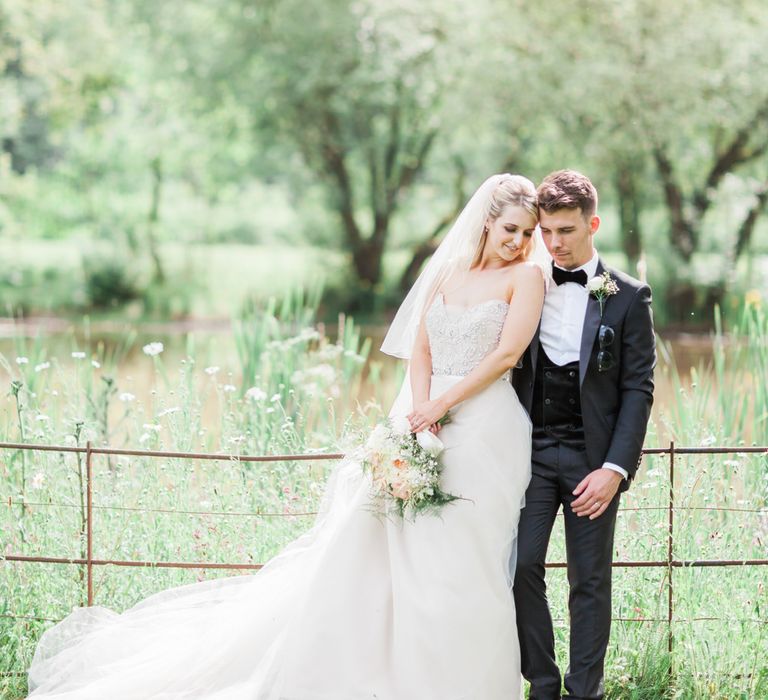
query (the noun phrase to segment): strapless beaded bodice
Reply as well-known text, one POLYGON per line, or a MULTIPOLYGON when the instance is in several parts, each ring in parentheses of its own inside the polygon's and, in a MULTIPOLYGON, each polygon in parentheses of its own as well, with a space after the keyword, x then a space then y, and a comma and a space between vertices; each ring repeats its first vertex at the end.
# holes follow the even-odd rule
POLYGON ((506 302, 496 299, 487 301, 465 308, 446 305, 441 294, 437 294, 425 317, 427 333, 432 357, 432 374, 437 375, 467 375, 492 351, 498 346, 509 306, 506 302))

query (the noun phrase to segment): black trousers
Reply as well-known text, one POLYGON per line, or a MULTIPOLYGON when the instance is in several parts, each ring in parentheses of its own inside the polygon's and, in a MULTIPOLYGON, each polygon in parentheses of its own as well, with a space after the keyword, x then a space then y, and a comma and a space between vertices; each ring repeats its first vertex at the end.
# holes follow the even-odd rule
POLYGON ((569 583, 570 643, 570 663, 565 675, 565 699, 603 699, 603 670, 611 623, 611 567, 616 516, 620 494, 616 494, 607 510, 596 520, 575 516, 570 506, 576 498, 571 491, 595 467, 588 464, 585 451, 560 445, 537 450, 534 442, 532 474, 519 527, 514 587, 523 676, 531 683, 530 700, 560 700, 561 679, 554 652, 554 632, 546 594, 545 558, 556 514, 563 506, 569 583))

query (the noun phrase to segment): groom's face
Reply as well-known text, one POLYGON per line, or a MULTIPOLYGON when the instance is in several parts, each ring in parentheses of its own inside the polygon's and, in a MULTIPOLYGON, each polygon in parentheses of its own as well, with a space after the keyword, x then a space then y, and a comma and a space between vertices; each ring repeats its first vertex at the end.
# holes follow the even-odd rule
POLYGON ((557 265, 565 269, 575 269, 590 261, 594 254, 593 237, 599 226, 600 221, 599 217, 594 216, 589 219, 584 217, 580 208, 573 209, 559 209, 550 213, 540 210, 540 218, 539 223, 543 240, 550 254, 557 265))

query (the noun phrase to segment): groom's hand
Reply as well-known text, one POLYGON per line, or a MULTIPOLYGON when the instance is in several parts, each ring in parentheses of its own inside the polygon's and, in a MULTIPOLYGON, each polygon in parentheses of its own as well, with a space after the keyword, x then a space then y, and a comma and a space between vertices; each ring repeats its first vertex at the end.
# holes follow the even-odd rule
POLYGON ((598 468, 587 475, 577 486, 572 493, 578 497, 571 504, 573 512, 579 517, 588 516, 590 520, 596 519, 603 513, 611 502, 617 491, 622 480, 622 475, 610 469, 598 468))

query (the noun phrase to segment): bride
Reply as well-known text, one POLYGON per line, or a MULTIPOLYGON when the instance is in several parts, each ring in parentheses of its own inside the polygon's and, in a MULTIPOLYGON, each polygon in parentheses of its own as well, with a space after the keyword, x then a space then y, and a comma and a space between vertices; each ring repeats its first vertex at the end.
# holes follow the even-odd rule
POLYGON ((540 320, 545 284, 541 268, 529 261, 538 214, 534 184, 521 176, 492 175, 475 193, 403 302, 382 346, 384 352, 410 360, 409 374, 389 415, 407 416, 413 431, 437 430, 444 445, 442 487, 464 498, 445 506, 438 516, 424 515, 406 521, 377 518, 370 510, 370 479, 352 459, 343 460, 330 476, 316 524, 255 574, 193 583, 153 594, 120 615, 103 607, 79 608, 42 635, 28 674, 31 699, 88 700, 205 698, 212 700, 508 700, 521 696, 520 662, 509 564, 530 471, 530 422, 507 377, 530 341, 540 320), (436 422, 448 411, 452 420, 441 429, 436 422))

